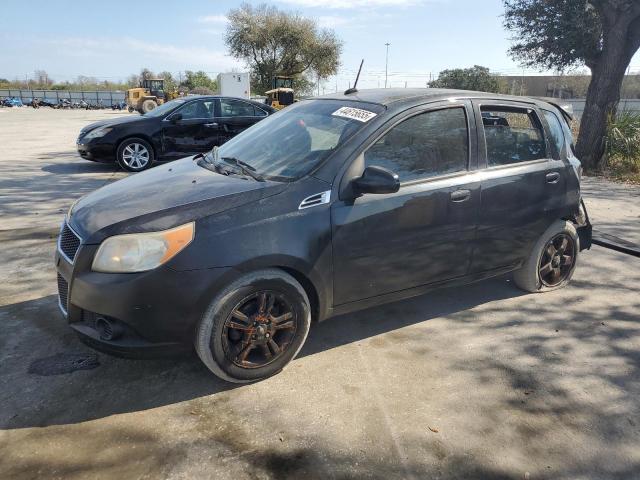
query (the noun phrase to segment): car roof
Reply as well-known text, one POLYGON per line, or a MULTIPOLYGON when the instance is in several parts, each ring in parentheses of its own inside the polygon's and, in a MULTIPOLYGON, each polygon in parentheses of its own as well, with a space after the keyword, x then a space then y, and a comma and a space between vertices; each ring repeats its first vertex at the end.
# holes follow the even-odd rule
POLYGON ((191 100, 198 99, 218 99, 225 98, 243 101, 251 103, 260 107, 267 110, 271 110, 276 111, 273 107, 256 100, 239 97, 218 95, 201 95, 189 94, 181 97, 177 97, 177 99, 191 100))
POLYGON ((423 100, 430 101, 444 100, 452 98, 460 99, 467 98, 482 98, 504 100, 538 104, 543 102, 530 97, 515 96, 493 93, 482 92, 451 89, 427 88, 381 88, 379 89, 362 89, 350 94, 340 93, 330 94, 314 98, 323 99, 375 103, 386 106, 396 103, 400 103, 423 100))

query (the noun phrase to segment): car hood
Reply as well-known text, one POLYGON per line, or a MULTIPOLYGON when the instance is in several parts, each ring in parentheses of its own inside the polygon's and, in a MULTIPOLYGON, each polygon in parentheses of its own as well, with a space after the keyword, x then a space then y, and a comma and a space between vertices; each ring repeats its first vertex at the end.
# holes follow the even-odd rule
POLYGON ((81 131, 81 135, 99 127, 110 126, 115 126, 133 123, 137 123, 146 121, 151 117, 146 117, 139 115, 130 115, 128 116, 120 117, 112 119, 104 120, 92 123, 84 127, 81 131))
POLYGON ((289 184, 276 182, 260 182, 235 175, 228 176, 216 173, 198 165, 192 156, 125 178, 107 185, 81 198, 70 210, 69 223, 86 244, 98 243, 108 236, 119 234, 163 230, 270 196, 282 192, 289 184))

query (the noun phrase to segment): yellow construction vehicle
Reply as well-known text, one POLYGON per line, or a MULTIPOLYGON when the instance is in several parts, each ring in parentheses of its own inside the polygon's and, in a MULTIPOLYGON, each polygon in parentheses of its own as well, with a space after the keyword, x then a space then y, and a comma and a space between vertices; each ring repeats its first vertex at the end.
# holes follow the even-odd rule
POLYGON ((164 79, 158 78, 145 78, 140 83, 140 87, 127 90, 125 98, 129 112, 137 111, 142 114, 150 111, 167 101, 171 100, 178 97, 178 92, 166 92, 164 89, 164 79))
POLYGON ((265 93, 267 96, 265 103, 279 110, 294 103, 293 77, 283 76, 276 76, 273 80, 273 88, 265 93))

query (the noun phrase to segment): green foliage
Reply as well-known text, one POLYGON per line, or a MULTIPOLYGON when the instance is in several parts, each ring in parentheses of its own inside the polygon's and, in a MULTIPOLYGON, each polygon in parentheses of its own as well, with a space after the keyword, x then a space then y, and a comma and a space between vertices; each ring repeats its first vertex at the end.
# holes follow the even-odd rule
POLYGON ((608 122, 606 142, 606 154, 609 159, 616 159, 635 166, 640 172, 640 113, 625 111, 615 117, 610 117, 608 122))
POLYGON ((217 89, 217 82, 209 77, 206 72, 202 71, 185 71, 185 78, 182 83, 182 86, 186 88, 190 91, 197 89, 206 89, 215 92, 217 89))
POLYGON ((171 73, 166 71, 158 73, 158 78, 164 79, 164 90, 167 92, 172 92, 178 90, 178 84, 171 73))
POLYGON ((275 7, 264 4, 254 7, 249 4, 243 4, 240 8, 230 11, 227 16, 229 20, 225 40, 231 55, 246 62, 252 72, 255 89, 259 94, 270 89, 272 78, 277 75, 300 77, 305 76, 315 79, 323 79, 335 74, 340 64, 339 59, 342 49, 342 43, 332 30, 319 29, 316 21, 299 15, 282 11, 275 7))
POLYGON ((510 54, 525 66, 562 70, 584 64, 591 66, 596 62, 602 47, 602 27, 597 11, 585 0, 503 0, 505 8, 504 25, 508 30, 514 32, 513 45, 510 49, 510 54))
POLYGON ((476 65, 474 67, 463 69, 452 69, 441 71, 438 78, 428 84, 432 88, 447 88, 465 90, 470 90, 488 92, 500 92, 500 83, 497 77, 491 74, 488 68, 476 65))

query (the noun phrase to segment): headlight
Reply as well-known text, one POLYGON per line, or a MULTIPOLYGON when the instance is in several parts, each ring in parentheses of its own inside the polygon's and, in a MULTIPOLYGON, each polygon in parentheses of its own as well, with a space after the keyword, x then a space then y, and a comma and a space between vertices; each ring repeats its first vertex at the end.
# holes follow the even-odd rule
POLYGON ((70 219, 72 212, 73 209, 80 199, 81 198, 78 198, 72 203, 68 210, 66 217, 68 219, 70 219))
POLYGON ((128 273, 145 271, 153 269, 165 263, 190 244, 194 237, 195 228, 193 222, 172 229, 158 232, 119 235, 108 238, 101 244, 95 256, 92 266, 93 271, 108 273, 128 273))
POLYGON ((92 130, 87 133, 83 138, 85 139, 89 139, 101 137, 113 130, 113 128, 109 127, 99 127, 97 128, 92 130))

